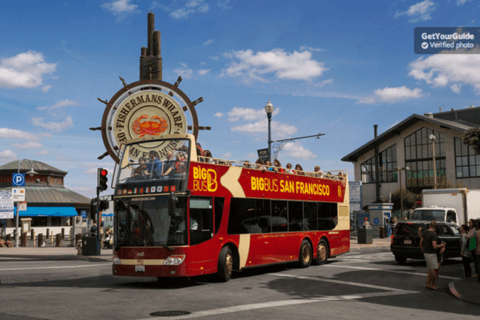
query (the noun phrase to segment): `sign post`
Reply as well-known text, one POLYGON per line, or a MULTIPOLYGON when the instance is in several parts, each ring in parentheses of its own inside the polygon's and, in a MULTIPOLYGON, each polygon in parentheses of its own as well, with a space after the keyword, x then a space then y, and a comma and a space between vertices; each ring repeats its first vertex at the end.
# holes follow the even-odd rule
MULTIPOLYGON (((12 188, 13 198, 13 202, 17 202, 16 211, 16 216, 15 237, 15 247, 19 247, 19 233, 18 229, 19 225, 19 202, 21 201, 25 201, 25 188, 12 188)), ((24 173, 23 175, 23 185, 25 184, 24 173)), ((14 184, 19 181, 14 181, 12 178, 12 184, 14 184)), ((17 176, 18 178, 18 173, 17 176)))
POLYGON ((261 149, 257 150, 258 155, 259 159, 260 159, 264 162, 269 160, 270 158, 269 149, 267 148, 263 149, 261 149))

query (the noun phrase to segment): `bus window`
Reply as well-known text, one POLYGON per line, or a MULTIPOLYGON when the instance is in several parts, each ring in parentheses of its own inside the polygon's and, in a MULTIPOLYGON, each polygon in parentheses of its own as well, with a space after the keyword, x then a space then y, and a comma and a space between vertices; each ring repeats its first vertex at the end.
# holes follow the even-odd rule
POLYGON ((289 213, 288 211, 289 223, 289 231, 302 231, 303 227, 303 203, 298 201, 291 201, 288 203, 289 213))
POLYGON ((272 232, 287 232, 288 230, 288 221, 287 206, 287 202, 285 201, 272 201, 272 232))
POLYGON ((195 245, 210 239, 213 237, 213 217, 212 198, 190 198, 190 244, 195 245))
POLYGON ((223 214, 224 204, 225 198, 217 197, 216 197, 214 201, 215 209, 215 234, 217 234, 220 227, 223 214))
POLYGON ((304 224, 303 226, 305 231, 312 230, 318 230, 317 227, 317 204, 313 202, 304 202, 304 224))
POLYGON ((270 204, 270 200, 257 199, 256 202, 256 215, 257 223, 261 229, 262 233, 270 233, 271 231, 271 225, 270 204))
POLYGON ((337 210, 337 204, 335 203, 319 203, 318 206, 318 229, 321 230, 331 230, 335 228, 338 223, 337 210))
POLYGON ((261 233, 261 229, 258 225, 256 220, 255 205, 255 199, 246 199, 232 198, 230 206, 230 212, 228 224, 228 234, 240 234, 257 233, 261 233))

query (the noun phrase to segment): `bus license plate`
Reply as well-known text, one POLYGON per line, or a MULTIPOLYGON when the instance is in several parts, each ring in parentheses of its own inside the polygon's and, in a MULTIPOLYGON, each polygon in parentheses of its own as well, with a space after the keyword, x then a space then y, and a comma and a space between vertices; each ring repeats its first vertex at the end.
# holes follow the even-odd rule
POLYGON ((136 265, 135 268, 135 272, 145 272, 145 266, 143 265, 136 265))
POLYGON ((412 244, 412 240, 406 239, 404 240, 404 244, 412 244))

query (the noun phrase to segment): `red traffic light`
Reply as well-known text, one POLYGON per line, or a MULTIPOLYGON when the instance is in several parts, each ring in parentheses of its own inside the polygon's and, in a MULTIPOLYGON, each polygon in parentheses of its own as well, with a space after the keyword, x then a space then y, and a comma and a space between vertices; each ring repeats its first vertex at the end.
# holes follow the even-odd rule
POLYGON ((102 170, 101 171, 101 175, 103 176, 107 176, 108 172, 108 171, 104 169, 102 170))

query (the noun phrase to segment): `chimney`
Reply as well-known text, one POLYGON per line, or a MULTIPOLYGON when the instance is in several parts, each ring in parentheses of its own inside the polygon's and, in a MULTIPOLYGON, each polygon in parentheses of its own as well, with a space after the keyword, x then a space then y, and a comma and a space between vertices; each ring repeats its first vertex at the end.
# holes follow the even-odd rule
POLYGON ((439 107, 439 111, 441 114, 442 110, 442 107, 439 107))
POLYGON ((429 112, 427 113, 425 113, 424 116, 430 118, 434 118, 433 113, 429 112))

